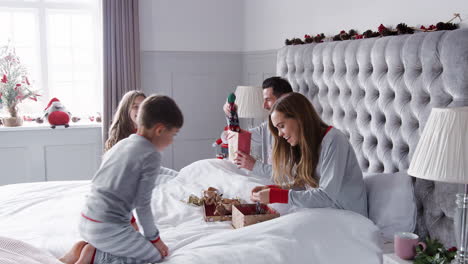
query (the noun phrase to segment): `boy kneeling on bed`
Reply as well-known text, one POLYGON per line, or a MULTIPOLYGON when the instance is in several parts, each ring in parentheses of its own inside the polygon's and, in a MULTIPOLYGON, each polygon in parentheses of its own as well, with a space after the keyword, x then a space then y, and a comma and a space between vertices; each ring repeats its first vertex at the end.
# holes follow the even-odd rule
POLYGON ((183 124, 183 115, 179 108, 173 100, 167 96, 153 95, 143 101, 138 114, 138 132, 121 141, 107 152, 99 169, 92 180, 91 192, 86 201, 79 227, 80 234, 87 242, 81 241, 74 245, 71 251, 59 260, 65 263, 72 264, 110 263, 115 264, 156 262, 168 255, 168 248, 160 238, 158 229, 155 225, 151 208, 151 201, 152 193, 160 167, 162 151, 173 142, 174 137, 183 124), (143 235, 136 231, 130 223, 133 208, 135 208, 138 220, 143 229, 143 235))

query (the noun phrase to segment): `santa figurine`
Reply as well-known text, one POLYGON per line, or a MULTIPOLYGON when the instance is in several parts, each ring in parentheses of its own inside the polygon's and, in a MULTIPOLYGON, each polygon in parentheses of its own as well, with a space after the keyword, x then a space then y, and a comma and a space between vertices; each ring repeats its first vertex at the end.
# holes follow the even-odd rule
POLYGON ((216 158, 219 159, 224 159, 228 157, 228 148, 227 131, 229 130, 229 126, 225 126, 224 130, 221 134, 220 138, 217 139, 212 145, 215 149, 216 147, 216 158))
POLYGON ((68 129, 70 120, 71 114, 57 98, 52 98, 45 109, 44 110, 44 120, 46 117, 48 121, 51 126, 54 130, 56 126, 60 126, 63 125, 66 129, 67 127, 68 129))

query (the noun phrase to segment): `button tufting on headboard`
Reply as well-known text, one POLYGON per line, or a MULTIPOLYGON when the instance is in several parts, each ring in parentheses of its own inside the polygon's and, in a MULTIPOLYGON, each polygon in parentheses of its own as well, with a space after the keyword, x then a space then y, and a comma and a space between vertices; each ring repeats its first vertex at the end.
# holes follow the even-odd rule
MULTIPOLYGON (((277 73, 290 81, 294 90, 302 93, 309 98, 325 122, 343 131, 349 138, 356 152, 359 163, 365 172, 385 172, 406 171, 413 151, 421 134, 432 107, 468 106, 468 28, 451 31, 444 31, 358 40, 318 43, 294 46, 287 46, 279 50, 277 58, 277 73)), ((418 232, 423 235, 428 233, 439 238, 447 245, 453 245, 453 206, 453 188, 446 184, 436 183, 433 188, 417 179, 415 187, 419 205, 418 232)))

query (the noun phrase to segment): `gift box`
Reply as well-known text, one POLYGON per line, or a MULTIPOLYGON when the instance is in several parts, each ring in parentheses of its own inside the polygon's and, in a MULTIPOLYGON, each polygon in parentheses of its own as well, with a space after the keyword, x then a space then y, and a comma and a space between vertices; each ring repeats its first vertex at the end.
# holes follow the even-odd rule
POLYGON ((234 161, 235 157, 237 156, 236 151, 240 151, 246 153, 246 154, 250 154, 251 142, 251 133, 247 131, 243 130, 239 131, 241 132, 231 132, 231 133, 235 134, 228 139, 229 155, 229 160, 234 161))
POLYGON ((209 205, 205 204, 204 203, 203 209, 204 207, 204 218, 206 222, 224 221, 228 221, 232 220, 232 216, 231 214, 220 216, 222 215, 215 215, 214 213, 216 209, 216 205, 214 204, 209 205))
POLYGON ((256 205, 258 204, 242 204, 238 205, 232 205, 232 224, 234 228, 240 228, 279 217, 280 215, 273 209, 264 204, 256 205))

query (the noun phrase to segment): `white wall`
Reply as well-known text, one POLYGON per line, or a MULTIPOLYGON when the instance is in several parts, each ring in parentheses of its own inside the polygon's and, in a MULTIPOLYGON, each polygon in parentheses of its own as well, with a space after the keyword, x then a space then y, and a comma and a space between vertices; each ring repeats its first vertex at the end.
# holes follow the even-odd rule
POLYGON ((241 51, 243 43, 244 16, 243 1, 239 0, 141 0, 139 4, 140 16, 140 25, 141 51, 241 51))
POLYGON ((339 0, 316 1, 306 0, 189 0, 140 0, 140 19, 141 51, 257 51, 274 50, 283 46, 285 38, 302 37, 306 34, 314 35, 322 32, 329 36, 337 34, 341 30, 348 30, 352 28, 362 32, 368 29, 377 30, 378 25, 382 24, 395 27, 401 21, 411 26, 435 24, 440 21, 446 21, 452 18, 452 13, 460 13, 465 21, 462 26, 468 26, 468 2, 464 0, 441 1, 435 0, 395 0, 391 2, 387 0, 357 0, 353 1, 339 0))
POLYGON ((276 60, 276 50, 282 47, 286 38, 301 37, 305 34, 323 33, 330 35, 353 28, 361 32, 370 28, 375 30, 380 23, 393 26, 403 21, 409 25, 428 24, 449 20, 454 12, 460 12, 468 21, 468 0, 454 0, 446 2, 431 0, 420 0, 410 1, 396 0, 392 2, 379 0, 329 0, 323 1, 299 0, 140 0, 140 26, 142 65, 142 89, 148 93, 155 92, 171 95, 182 107, 186 116, 186 122, 174 144, 165 154, 164 166, 179 169, 192 162, 204 158, 213 157, 213 151, 209 144, 217 138, 225 123, 221 107, 228 93, 238 85, 260 85, 264 79, 275 74, 276 60))
POLYGON ((242 51, 244 21, 242 0, 140 0, 140 23, 142 74, 142 89, 149 94, 155 92, 172 96, 181 108, 185 118, 184 126, 171 147, 166 150, 163 156, 163 166, 179 169, 197 160, 214 157, 214 151, 211 145, 219 136, 226 123, 222 110, 222 106, 228 94, 234 90, 236 86, 242 84, 242 51))
MULTIPOLYGON (((322 32, 329 36, 334 35, 343 30, 357 29, 360 33, 370 28, 376 32, 378 25, 382 24, 395 27, 399 23, 404 22, 410 26, 434 24, 441 21, 445 22, 452 18, 453 13, 460 13, 464 20, 468 20, 468 0, 460 0, 441 1, 437 0, 396 0, 392 1, 384 0, 356 0, 352 1, 342 0, 313 1, 309 0, 244 0, 245 16, 243 51, 252 51, 278 49, 283 46, 286 38, 298 37, 303 38, 304 34, 315 35, 322 32)), ((465 28, 468 21, 464 21, 465 28)))

